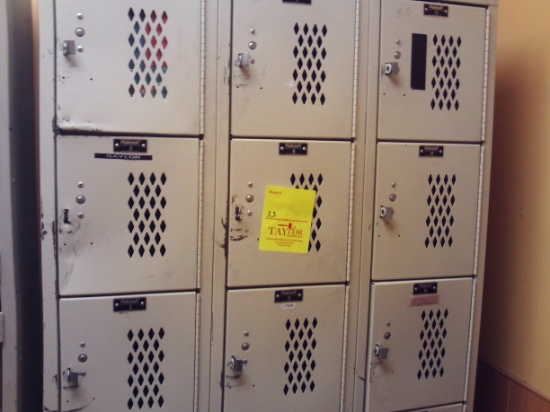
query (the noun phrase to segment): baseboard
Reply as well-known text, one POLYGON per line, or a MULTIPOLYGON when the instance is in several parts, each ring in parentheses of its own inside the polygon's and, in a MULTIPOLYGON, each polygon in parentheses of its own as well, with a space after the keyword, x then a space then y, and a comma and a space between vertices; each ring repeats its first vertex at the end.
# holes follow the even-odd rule
POLYGON ((474 408, 474 412, 550 412, 550 399, 529 385, 503 370, 486 362, 480 360, 478 363, 478 369, 476 385, 476 394, 474 408))

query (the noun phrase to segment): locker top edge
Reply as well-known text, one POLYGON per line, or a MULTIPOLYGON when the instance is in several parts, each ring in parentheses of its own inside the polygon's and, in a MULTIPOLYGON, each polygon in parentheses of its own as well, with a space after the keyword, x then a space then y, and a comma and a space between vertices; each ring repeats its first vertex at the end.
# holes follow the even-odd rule
POLYGON ((449 1, 434 1, 414 0, 417 1, 422 1, 426 3, 438 3, 459 4, 468 5, 489 6, 498 6, 499 2, 499 0, 471 0, 449 1))

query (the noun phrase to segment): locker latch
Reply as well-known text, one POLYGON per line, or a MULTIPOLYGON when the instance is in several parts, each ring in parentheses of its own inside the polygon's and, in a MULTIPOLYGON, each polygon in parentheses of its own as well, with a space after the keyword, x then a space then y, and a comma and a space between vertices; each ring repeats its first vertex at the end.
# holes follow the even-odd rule
POLYGON ((225 385, 229 388, 238 385, 237 381, 241 376, 243 372, 244 365, 248 363, 246 359, 239 359, 235 356, 231 356, 230 360, 227 365, 228 369, 232 371, 224 376, 228 379, 225 385))
POLYGON ((384 220, 384 222, 388 223, 393 217, 394 213, 394 211, 393 207, 385 206, 381 206, 380 208, 380 212, 379 217, 384 220))
POLYGON ((379 345, 375 345, 374 354, 379 360, 386 360, 388 357, 389 348, 383 347, 382 347, 379 345))
POLYGON ((67 368, 67 369, 64 374, 65 375, 65 379, 68 384, 68 386, 64 386, 64 389, 75 389, 81 386, 81 377, 85 377, 86 376, 86 372, 85 371, 77 372, 71 370, 71 368, 67 368))
POLYGON ((236 206, 235 209, 235 220, 238 221, 242 221, 242 209, 238 206, 236 206))
POLYGON ((244 362, 245 364, 244 359, 239 359, 234 356, 231 356, 229 366, 235 373, 239 375, 242 374, 243 370, 244 362))
POLYGON ((245 67, 249 65, 250 59, 250 54, 247 52, 243 52, 245 53, 239 53, 237 58, 237 62, 236 63, 238 67, 245 67))
POLYGON ((69 40, 63 42, 63 55, 66 56, 77 54, 76 53, 75 41, 71 40, 69 40))
POLYGON ((384 64, 384 75, 389 76, 397 75, 399 72, 399 66, 397 62, 389 62, 384 64))

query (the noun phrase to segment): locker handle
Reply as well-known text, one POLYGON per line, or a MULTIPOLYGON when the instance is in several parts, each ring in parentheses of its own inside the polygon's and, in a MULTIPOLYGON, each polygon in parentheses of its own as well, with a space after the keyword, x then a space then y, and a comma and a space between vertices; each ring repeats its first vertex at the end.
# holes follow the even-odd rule
POLYGON ((67 368, 66 372, 64 372, 65 378, 65 379, 69 385, 68 386, 64 386, 64 389, 77 389, 81 384, 81 377, 85 377, 86 376, 86 372, 85 371, 77 372, 71 370, 71 368, 67 368))
MULTIPOLYGON (((229 362, 228 361, 227 367, 232 370, 232 374, 226 374, 225 377, 230 380, 236 380, 240 378, 243 372, 244 366, 248 363, 247 359, 243 358, 244 359, 240 359, 232 355, 229 362)), ((230 384, 228 384, 228 388, 229 387, 233 386, 230 384)))
POLYGON ((389 348, 383 347, 382 348, 379 344, 375 345, 374 354, 379 360, 386 360, 388 357, 389 348))
POLYGON ((68 56, 76 54, 76 52, 75 41, 71 40, 68 40, 63 42, 63 54, 64 56, 68 56))
POLYGON ((243 213, 242 209, 238 206, 236 206, 235 209, 235 220, 240 222, 241 220, 242 222, 242 213, 243 213))
POLYGON ((385 206, 381 206, 380 208, 380 212, 379 217, 385 221, 383 222, 389 223, 390 220, 392 220, 394 214, 394 210, 393 207, 385 206))
POLYGON ((250 56, 248 52, 243 52, 245 53, 239 53, 237 59, 237 66, 240 67, 245 67, 249 65, 250 60, 250 56))

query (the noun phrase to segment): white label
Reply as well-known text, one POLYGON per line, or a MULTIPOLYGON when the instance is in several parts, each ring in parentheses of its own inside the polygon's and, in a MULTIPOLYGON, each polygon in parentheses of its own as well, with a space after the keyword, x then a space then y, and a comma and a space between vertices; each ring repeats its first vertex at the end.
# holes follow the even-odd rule
POLYGON ((281 304, 281 309, 294 309, 296 308, 296 304, 293 302, 286 302, 281 304))

